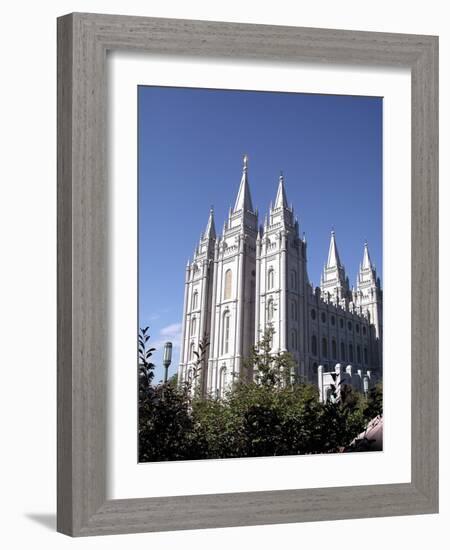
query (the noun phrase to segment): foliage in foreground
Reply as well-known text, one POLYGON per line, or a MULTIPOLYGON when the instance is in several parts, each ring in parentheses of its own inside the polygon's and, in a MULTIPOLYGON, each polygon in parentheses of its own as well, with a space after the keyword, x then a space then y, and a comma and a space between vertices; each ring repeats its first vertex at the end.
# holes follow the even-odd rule
MULTIPOLYGON (((365 427, 370 419, 382 413, 382 389, 380 385, 372 389, 367 398, 347 386, 342 388, 340 402, 332 401, 321 404, 316 386, 293 380, 291 374, 292 360, 288 354, 272 355, 264 353, 271 334, 263 336, 260 344, 253 351, 246 365, 255 375, 256 381, 239 380, 223 399, 199 399, 189 382, 179 385, 170 382, 155 386, 151 384, 152 376, 140 376, 139 407, 139 458, 141 462, 154 461, 292 455, 336 452, 347 446, 365 427)), ((154 367, 148 364, 150 358, 144 345, 143 356, 147 362, 143 370, 152 373, 154 367)))

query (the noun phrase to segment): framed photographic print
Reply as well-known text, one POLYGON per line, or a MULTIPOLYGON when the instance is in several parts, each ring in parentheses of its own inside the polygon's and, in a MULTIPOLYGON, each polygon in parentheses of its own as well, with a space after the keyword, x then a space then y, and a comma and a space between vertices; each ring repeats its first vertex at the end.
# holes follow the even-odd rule
POLYGON ((438 41, 437 37, 71 13, 58 22, 58 530, 72 536, 309 521, 438 512, 437 308, 438 41))

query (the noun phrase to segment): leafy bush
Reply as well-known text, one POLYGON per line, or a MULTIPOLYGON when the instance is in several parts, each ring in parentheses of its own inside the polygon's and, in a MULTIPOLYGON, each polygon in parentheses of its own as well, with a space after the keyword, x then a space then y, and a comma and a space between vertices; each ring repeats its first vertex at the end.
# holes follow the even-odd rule
MULTIPOLYGON (((270 330, 253 350, 245 366, 250 375, 236 382, 233 388, 221 399, 200 398, 195 381, 176 385, 171 382, 155 386, 148 382, 145 391, 139 391, 139 458, 141 462, 152 461, 291 455, 338 452, 348 445, 365 427, 370 419, 382 412, 382 385, 373 388, 367 398, 346 385, 341 388, 339 401, 320 402, 316 386, 296 381, 293 376, 294 359, 288 354, 269 354, 266 349, 270 343, 270 330)), ((148 361, 151 355, 147 356, 144 340, 144 359, 148 361)))

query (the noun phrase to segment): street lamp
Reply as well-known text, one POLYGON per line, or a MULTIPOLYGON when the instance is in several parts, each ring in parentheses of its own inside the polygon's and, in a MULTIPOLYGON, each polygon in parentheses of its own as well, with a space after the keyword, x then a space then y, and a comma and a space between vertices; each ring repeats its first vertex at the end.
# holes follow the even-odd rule
POLYGON ((164 376, 164 383, 166 383, 168 378, 168 369, 171 363, 172 357, 172 343, 170 342, 166 342, 164 346, 163 364, 165 369, 164 376))
POLYGON ((365 397, 367 397, 369 390, 369 378, 366 376, 364 376, 363 383, 363 388, 365 397))

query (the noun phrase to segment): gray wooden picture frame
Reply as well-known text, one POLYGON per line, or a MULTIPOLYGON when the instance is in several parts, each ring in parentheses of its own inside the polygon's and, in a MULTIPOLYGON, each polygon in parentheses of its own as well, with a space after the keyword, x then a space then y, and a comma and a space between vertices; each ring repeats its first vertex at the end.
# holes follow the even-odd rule
POLYGON ((438 512, 438 37, 381 33, 75 13, 58 18, 58 479, 57 530, 75 536, 267 524, 430 513, 438 512), (108 189, 106 147, 106 53, 110 50, 131 50, 147 53, 344 64, 385 65, 410 68, 412 76, 412 297, 412 406, 412 478, 410 483, 118 500, 107 500, 106 441, 106 391, 108 364, 108 189))

